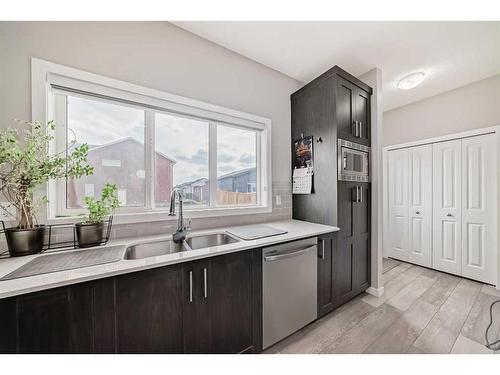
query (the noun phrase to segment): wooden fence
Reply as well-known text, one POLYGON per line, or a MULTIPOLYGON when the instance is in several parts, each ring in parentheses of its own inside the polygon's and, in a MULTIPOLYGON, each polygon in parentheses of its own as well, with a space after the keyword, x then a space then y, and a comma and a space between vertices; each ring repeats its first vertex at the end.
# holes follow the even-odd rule
POLYGON ((245 193, 235 192, 229 191, 217 190, 217 200, 219 205, 252 205, 256 204, 256 193, 245 193))

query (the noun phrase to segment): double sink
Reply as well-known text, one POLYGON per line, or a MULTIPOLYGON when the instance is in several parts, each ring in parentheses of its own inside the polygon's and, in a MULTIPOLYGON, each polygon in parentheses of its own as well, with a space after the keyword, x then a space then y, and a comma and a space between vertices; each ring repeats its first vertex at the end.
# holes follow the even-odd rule
POLYGON ((185 251, 202 249, 216 246, 220 246, 239 242, 240 240, 224 232, 219 232, 203 235, 194 235, 190 236, 182 243, 176 243, 171 240, 166 240, 136 244, 128 247, 125 254, 124 259, 132 260, 158 256, 185 251))

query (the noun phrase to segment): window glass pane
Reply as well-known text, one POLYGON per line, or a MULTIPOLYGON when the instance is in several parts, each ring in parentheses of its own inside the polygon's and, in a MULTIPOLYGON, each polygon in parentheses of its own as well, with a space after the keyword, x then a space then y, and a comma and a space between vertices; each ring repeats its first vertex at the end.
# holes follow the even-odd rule
POLYGON ((257 179, 256 156, 257 134, 255 131, 220 125, 217 125, 217 184, 218 188, 217 193, 217 205, 255 205, 257 202, 257 187, 256 183, 257 179))
POLYGON ((118 194, 122 206, 144 206, 145 200, 145 150, 144 141, 145 125, 144 121, 145 115, 144 111, 117 103, 105 102, 95 99, 67 96, 67 141, 69 146, 76 138, 77 144, 87 143, 90 148, 87 160, 94 168, 94 174, 77 180, 71 180, 67 181, 66 208, 80 208, 84 206, 84 196, 100 197, 102 186, 107 182, 116 184, 118 188, 118 194))
POLYGON ((155 207, 169 207, 172 186, 178 188, 183 192, 185 208, 200 208, 209 204, 209 183, 208 176, 209 166, 208 162, 209 132, 209 125, 207 121, 198 120, 160 113, 156 113, 155 118, 155 140, 156 162, 155 207))

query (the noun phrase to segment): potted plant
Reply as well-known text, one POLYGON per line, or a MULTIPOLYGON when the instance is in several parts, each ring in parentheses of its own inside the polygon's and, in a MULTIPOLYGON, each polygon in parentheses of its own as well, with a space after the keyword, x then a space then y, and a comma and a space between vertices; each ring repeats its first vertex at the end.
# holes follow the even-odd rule
POLYGON ((79 247, 88 247, 98 245, 102 243, 104 239, 104 219, 113 213, 115 209, 119 207, 119 202, 116 184, 106 183, 101 191, 101 196, 100 200, 87 196, 85 197, 85 201, 88 211, 88 216, 86 216, 85 221, 76 224, 75 228, 79 247))
POLYGON ((93 173, 93 168, 87 164, 86 158, 89 149, 87 143, 73 148, 76 142, 75 140, 63 151, 54 155, 49 153, 49 145, 54 139, 53 133, 56 125, 52 121, 44 125, 38 122, 30 122, 15 120, 19 128, 26 127, 24 131, 20 132, 15 129, 10 128, 0 131, 0 191, 7 202, 15 208, 15 213, 3 205, 0 206, 9 215, 18 221, 15 227, 6 228, 5 232, 8 248, 11 256, 21 256, 40 252, 43 248, 45 226, 38 224, 36 214, 41 205, 47 202, 46 197, 35 198, 34 194, 37 187, 47 183, 50 179, 71 178, 76 178, 93 173), (73 152, 68 152, 71 147, 73 152))

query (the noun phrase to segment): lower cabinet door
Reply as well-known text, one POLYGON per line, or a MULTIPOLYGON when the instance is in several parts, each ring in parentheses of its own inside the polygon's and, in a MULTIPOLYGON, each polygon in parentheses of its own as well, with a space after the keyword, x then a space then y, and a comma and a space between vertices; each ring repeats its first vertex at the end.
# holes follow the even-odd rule
POLYGON ((0 354, 13 354, 17 353, 17 297, 9 297, 11 298, 0 299, 0 354))
POLYGON ((334 280, 335 294, 335 308, 350 300, 354 295, 353 272, 353 244, 352 237, 347 238, 339 238, 337 244, 337 250, 334 254, 335 274, 334 280))
POLYGON ((335 305, 334 274, 335 274, 334 265, 334 257, 335 235, 333 233, 329 234, 323 235, 318 238, 318 309, 317 307, 318 314, 318 318, 323 316, 330 312, 334 309, 335 305))
POLYGON ((370 268, 371 264, 370 259, 371 259, 369 239, 369 235, 361 235, 353 241, 352 262, 353 267, 352 274, 352 281, 354 294, 356 295, 368 289, 370 285, 370 278, 371 272, 370 268))
POLYGON ((116 278, 116 344, 118 353, 183 353, 183 318, 182 267, 175 265, 120 276, 116 278))
POLYGON ((29 294, 18 297, 18 347, 20 353, 89 353, 93 351, 92 295, 92 283, 83 283, 29 294))
POLYGON ((253 292, 254 288, 252 280, 253 270, 253 260, 254 252, 250 250, 211 258, 209 272, 207 276, 209 285, 208 298, 210 313, 210 319, 211 353, 238 353, 253 350, 253 328, 252 324, 253 312, 253 292))
POLYGON ((194 261, 183 264, 182 277, 183 281, 182 292, 183 314, 183 339, 184 353, 197 354, 203 354, 210 353, 210 330, 209 291, 209 269, 210 263, 208 259, 204 259, 199 261, 194 261))
POLYGON ((338 182, 338 224, 341 229, 337 234, 337 248, 334 252, 335 278, 334 286, 336 295, 335 302, 336 306, 340 306, 368 288, 370 284, 370 256, 371 252, 370 239, 370 197, 370 187, 369 183, 349 182, 338 182))

